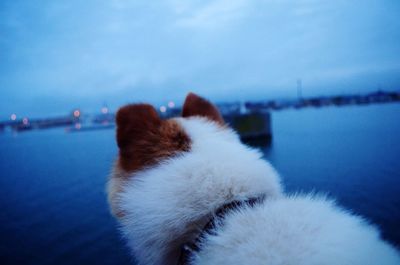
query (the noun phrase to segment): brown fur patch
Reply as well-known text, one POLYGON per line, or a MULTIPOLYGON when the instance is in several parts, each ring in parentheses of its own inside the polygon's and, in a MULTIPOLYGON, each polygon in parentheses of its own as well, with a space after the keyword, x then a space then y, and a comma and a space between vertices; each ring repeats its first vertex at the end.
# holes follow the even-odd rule
POLYGON ((156 111, 151 105, 145 104, 137 104, 123 107, 118 111, 116 119, 117 125, 117 141, 119 148, 119 158, 118 163, 121 168, 128 172, 136 171, 152 165, 156 164, 163 159, 173 156, 180 152, 189 151, 190 147, 190 139, 176 121, 172 120, 161 120, 156 111))
POLYGON ((182 112, 182 117, 199 116, 201 116, 207 118, 220 124, 221 125, 225 125, 225 123, 217 107, 205 99, 200 97, 193 93, 189 93, 186 98, 184 104, 182 112))

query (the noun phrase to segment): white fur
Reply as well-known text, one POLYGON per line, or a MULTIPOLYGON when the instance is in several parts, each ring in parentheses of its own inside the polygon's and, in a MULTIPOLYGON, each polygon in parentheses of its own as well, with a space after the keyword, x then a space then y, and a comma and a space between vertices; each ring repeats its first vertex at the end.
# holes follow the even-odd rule
POLYGON ((361 218, 344 211, 325 198, 308 195, 306 196, 295 196, 269 200, 264 204, 254 208, 245 208, 230 214, 222 226, 216 228, 217 236, 209 235, 203 242, 202 250, 194 257, 192 264, 200 265, 221 264, 240 265, 244 264, 261 265, 322 265, 326 264, 349 265, 391 265, 400 264, 400 259, 396 250, 386 243, 380 240, 378 230, 368 224, 361 218))
POLYGON ((218 235, 205 238, 202 249, 194 258, 191 264, 235 264, 302 265, 347 264, 351 265, 386 264, 400 264, 400 259, 395 249, 380 240, 377 230, 362 220, 343 211, 326 199, 306 196, 285 197, 282 191, 279 176, 259 152, 240 143, 238 136, 232 131, 201 118, 176 119, 191 139, 191 151, 169 159, 156 166, 136 173, 123 183, 123 187, 113 187, 119 183, 110 180, 109 191, 121 191, 112 193, 112 203, 126 214, 121 219, 121 231, 127 239, 140 265, 161 265, 176 264, 182 244, 194 238, 209 219, 211 213, 227 202, 256 196, 260 194, 266 194, 266 203, 253 209, 245 208, 227 215, 223 226, 216 229, 218 235))

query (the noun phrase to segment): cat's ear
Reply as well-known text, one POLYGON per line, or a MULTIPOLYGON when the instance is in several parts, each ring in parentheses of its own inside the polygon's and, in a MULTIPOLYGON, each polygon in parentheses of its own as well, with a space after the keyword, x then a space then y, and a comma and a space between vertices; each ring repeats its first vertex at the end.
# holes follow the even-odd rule
POLYGON ((218 123, 222 125, 226 124, 225 123, 218 109, 215 105, 211 103, 207 100, 193 93, 189 93, 186 97, 183 107, 182 112, 182 117, 201 116, 218 123))

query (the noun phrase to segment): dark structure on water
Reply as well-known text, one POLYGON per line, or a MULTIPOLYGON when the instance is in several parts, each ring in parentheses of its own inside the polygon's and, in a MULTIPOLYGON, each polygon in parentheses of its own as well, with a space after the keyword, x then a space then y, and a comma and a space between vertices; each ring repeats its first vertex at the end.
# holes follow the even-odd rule
POLYGON ((224 118, 227 123, 238 132, 242 140, 247 143, 267 144, 271 141, 272 137, 271 124, 271 117, 270 112, 255 112, 253 113, 238 114, 228 115, 224 115, 224 118))

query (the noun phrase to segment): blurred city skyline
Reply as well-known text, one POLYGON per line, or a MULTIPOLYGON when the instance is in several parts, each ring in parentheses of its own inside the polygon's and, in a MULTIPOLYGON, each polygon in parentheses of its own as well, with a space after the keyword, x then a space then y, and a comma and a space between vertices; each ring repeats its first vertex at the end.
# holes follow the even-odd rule
POLYGON ((174 100, 179 105, 188 91, 193 91, 215 101, 231 101, 297 97, 296 81, 302 79, 304 96, 367 92, 379 89, 390 90, 400 90, 400 2, 396 0, 382 0, 326 1, 304 0, 295 1, 281 0, 247 1, 241 0, 191 1, 168 0, 164 1, 103 1, 51 0, 35 1, 3 0, 0 4, 0 89, 1 93, 0 118, 5 119, 14 112, 21 116, 31 115, 62 114, 76 107, 91 111, 99 109, 105 102, 112 108, 128 102, 148 102, 158 105, 174 100))

